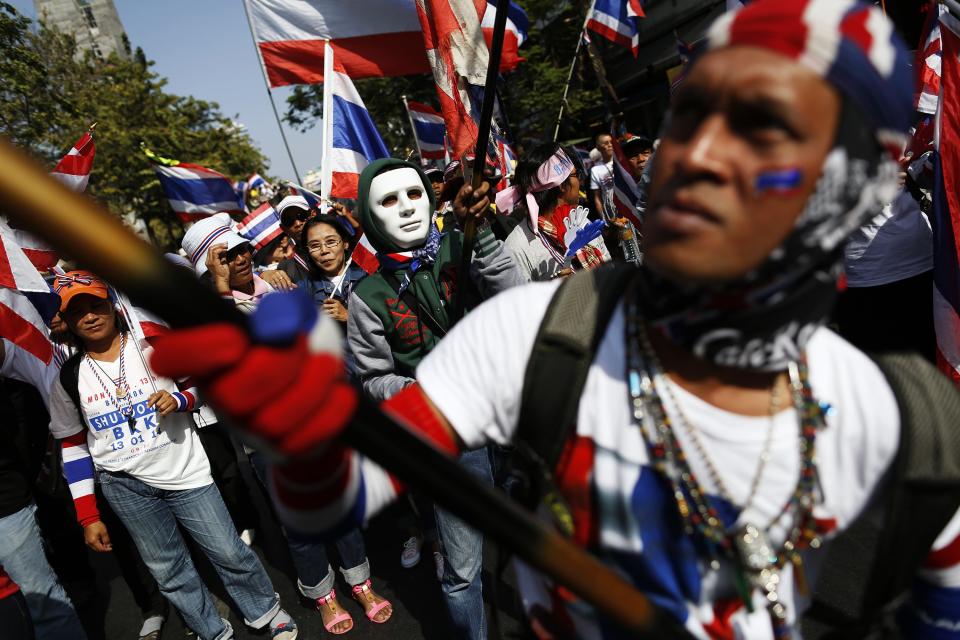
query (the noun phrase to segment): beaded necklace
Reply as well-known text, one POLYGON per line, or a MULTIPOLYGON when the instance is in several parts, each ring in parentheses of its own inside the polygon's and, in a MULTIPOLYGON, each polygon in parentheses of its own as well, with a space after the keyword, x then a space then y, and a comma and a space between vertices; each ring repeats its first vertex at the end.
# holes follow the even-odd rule
POLYGON ((107 396, 114 396, 116 405, 122 415, 126 418, 131 434, 137 431, 133 405, 130 396, 130 387, 126 377, 125 364, 126 331, 121 336, 119 363, 119 376, 115 383, 115 390, 112 395, 108 386, 101 377, 99 372, 103 373, 107 378, 114 382, 111 376, 103 369, 101 365, 85 353, 84 358, 90 369, 94 374, 107 396))
POLYGON ((627 380, 632 406, 633 420, 645 440, 654 469, 668 481, 686 532, 708 557, 710 569, 719 570, 721 557, 733 562, 736 589, 748 612, 753 612, 752 591, 760 588, 766 601, 775 640, 785 640, 791 637, 786 608, 779 598, 780 572, 788 561, 793 565, 798 590, 805 595, 808 591, 799 550, 806 548, 819 549, 822 532, 812 514, 814 503, 821 500, 815 454, 815 435, 824 424, 823 411, 814 398, 809 383, 805 356, 789 364, 791 398, 800 420, 800 439, 801 469, 795 489, 780 513, 765 527, 748 522, 728 530, 697 479, 677 438, 657 387, 669 383, 648 338, 647 330, 635 292, 627 296, 626 306, 627 380), (782 548, 775 550, 768 537, 767 530, 786 517, 790 517, 791 527, 782 548))

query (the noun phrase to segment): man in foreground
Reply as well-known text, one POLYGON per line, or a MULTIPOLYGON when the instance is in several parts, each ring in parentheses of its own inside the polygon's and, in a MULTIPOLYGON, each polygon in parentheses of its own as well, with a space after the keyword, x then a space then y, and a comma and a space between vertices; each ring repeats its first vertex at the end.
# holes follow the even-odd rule
MULTIPOLYGON (((615 566, 655 603, 698 637, 786 638, 796 636, 832 546, 873 501, 884 500, 896 456, 913 427, 889 378, 876 363, 822 326, 833 305, 844 239, 895 194, 897 160, 909 125, 912 85, 905 49, 880 11, 852 0, 759 0, 720 18, 708 32, 706 52, 692 65, 656 154, 645 225, 645 263, 624 288, 595 350, 570 431, 558 422, 555 430, 567 440, 553 472, 573 520, 573 539, 615 566)), ((310 369, 312 389, 325 388, 297 407, 300 419, 281 425, 271 416, 291 409, 297 382, 269 408, 231 392, 239 384, 247 393, 265 360, 290 361, 298 348, 271 349, 253 345, 242 331, 218 325, 179 333, 158 350, 155 366, 166 374, 197 374, 252 431, 286 453, 317 452, 274 470, 275 490, 293 497, 314 483, 343 488, 286 515, 300 526, 320 530, 375 513, 396 495, 388 473, 331 438, 350 420, 355 392, 329 371, 334 356, 300 351, 304 364, 290 378, 310 369), (321 462, 340 462, 340 473, 323 479, 307 474, 321 462), (184 362, 199 343, 209 350, 203 361, 184 362)), ((522 389, 536 334, 559 283, 519 287, 494 298, 463 320, 417 368, 417 384, 391 399, 385 406, 448 452, 513 441, 523 424, 522 389)), ((910 569, 919 578, 898 623, 906 637, 947 638, 960 636, 960 521, 954 504, 943 518, 928 556, 910 569)), ((565 590, 520 566, 517 579, 533 628, 540 637, 614 637, 618 633, 565 590)), ((897 563, 914 537, 898 537, 886 559, 897 563)), ((862 637, 881 616, 855 620, 857 631, 836 637, 862 637)), ((558 389, 542 403, 557 402, 569 389, 558 389)))

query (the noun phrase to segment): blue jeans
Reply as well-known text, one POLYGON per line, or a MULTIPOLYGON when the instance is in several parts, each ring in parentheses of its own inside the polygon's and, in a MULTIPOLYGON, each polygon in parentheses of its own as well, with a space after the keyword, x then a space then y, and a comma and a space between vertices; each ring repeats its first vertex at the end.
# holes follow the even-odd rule
MULTIPOLYGON (((455 516, 436 506, 436 518, 444 559, 444 570, 441 585, 446 606, 458 638, 469 640, 485 640, 487 636, 481 578, 483 559, 483 536, 480 532, 472 528, 455 516)), ((492 484, 493 480, 488 448, 464 452, 459 459, 460 464, 472 474, 492 484)))
POLYGON ((0 519, 0 564, 12 580, 17 583, 25 597, 38 640, 69 640, 86 639, 85 634, 73 606, 45 557, 41 542, 41 534, 35 518, 36 506, 32 505, 0 519))
MULTIPOLYGON (((335 574, 330 566, 324 541, 299 536, 289 531, 285 531, 288 547, 297 573, 299 590, 305 597, 315 600, 328 595, 335 585, 335 574)), ((362 584, 370 578, 369 563, 365 554, 365 546, 363 536, 359 529, 354 528, 335 541, 342 565, 340 570, 346 582, 352 586, 362 584)), ((266 487, 267 469, 267 462, 264 456, 257 452, 252 452, 249 457, 252 466, 260 482, 266 487)))
POLYGON ((228 593, 250 626, 257 630, 267 625, 280 609, 279 599, 258 557, 239 538, 218 490, 214 484, 188 490, 164 490, 152 487, 126 474, 101 472, 99 476, 102 492, 125 525, 162 592, 181 614, 187 626, 203 640, 225 640, 232 637, 232 630, 228 622, 220 618, 209 593, 198 574, 177 525, 181 525, 210 560, 228 593))

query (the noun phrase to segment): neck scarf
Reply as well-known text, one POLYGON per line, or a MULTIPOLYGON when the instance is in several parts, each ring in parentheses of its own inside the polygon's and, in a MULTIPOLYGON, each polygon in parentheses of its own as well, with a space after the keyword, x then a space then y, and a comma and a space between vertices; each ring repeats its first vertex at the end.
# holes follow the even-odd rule
POLYGON ((432 224, 428 237, 422 246, 413 250, 389 253, 381 253, 377 254, 382 269, 386 271, 403 271, 403 277, 398 294, 402 295, 411 282, 411 276, 417 272, 424 265, 432 266, 436 261, 443 235, 436 226, 432 224))
POLYGON ((681 285, 667 279, 648 268, 641 269, 638 283, 643 311, 654 328, 699 357, 718 365, 764 371, 781 371, 798 358, 807 341, 830 314, 836 297, 836 283, 842 271, 843 246, 845 239, 895 196, 897 165, 890 157, 879 153, 873 135, 856 108, 844 102, 836 143, 827 156, 820 180, 790 235, 760 267, 739 280, 714 286, 681 285))

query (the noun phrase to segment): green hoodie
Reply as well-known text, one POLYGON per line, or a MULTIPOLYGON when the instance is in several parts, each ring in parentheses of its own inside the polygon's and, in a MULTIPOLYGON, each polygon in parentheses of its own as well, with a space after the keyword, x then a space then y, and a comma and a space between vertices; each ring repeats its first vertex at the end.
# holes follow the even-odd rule
MULTIPOLYGON (((383 268, 357 284, 353 291, 379 320, 392 353, 396 373, 411 378, 417 364, 436 344, 443 335, 437 335, 421 317, 429 312, 444 333, 455 323, 453 301, 460 280, 458 276, 463 235, 456 229, 444 233, 434 265, 422 266, 414 275, 406 269, 391 271, 395 279, 385 277, 383 268), (418 308, 412 309, 398 296, 396 284, 404 281, 404 274, 410 275, 411 283, 408 288, 418 308)), ((359 178, 357 209, 365 233, 377 252, 394 253, 407 250, 396 246, 384 234, 370 210, 369 201, 370 184, 375 176, 386 171, 409 167, 417 170, 429 198, 432 212, 435 206, 435 198, 428 178, 416 164, 391 158, 376 160, 366 167, 359 178)), ((515 283, 512 262, 507 256, 493 256, 503 248, 488 229, 478 233, 475 257, 489 261, 500 257, 501 265, 489 271, 495 280, 506 280, 503 286, 494 289, 505 288, 515 283)), ((482 298, 475 284, 468 279, 466 309, 476 306, 482 298)))

